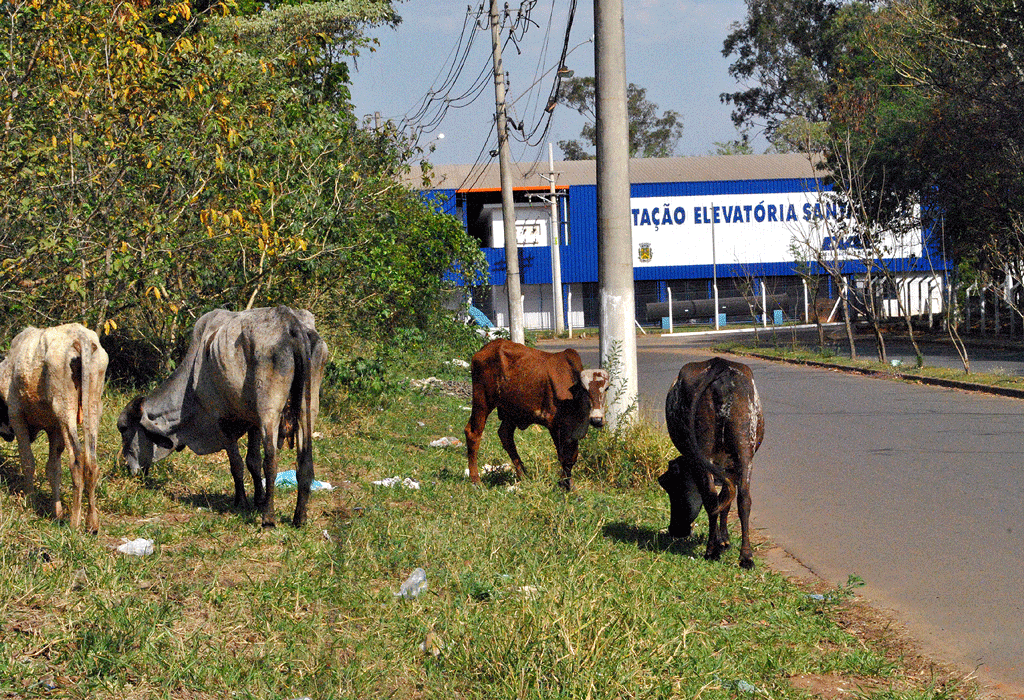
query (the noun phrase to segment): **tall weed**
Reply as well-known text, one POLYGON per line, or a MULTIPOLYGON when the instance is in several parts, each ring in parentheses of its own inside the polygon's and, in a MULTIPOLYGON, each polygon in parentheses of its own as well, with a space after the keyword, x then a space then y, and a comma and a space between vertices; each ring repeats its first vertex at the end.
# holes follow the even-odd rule
POLYGON ((606 483, 617 488, 637 488, 650 484, 664 471, 674 449, 668 437, 650 421, 642 418, 634 418, 633 420, 621 421, 615 429, 590 430, 588 438, 580 442, 580 457, 573 474, 593 481, 606 483))

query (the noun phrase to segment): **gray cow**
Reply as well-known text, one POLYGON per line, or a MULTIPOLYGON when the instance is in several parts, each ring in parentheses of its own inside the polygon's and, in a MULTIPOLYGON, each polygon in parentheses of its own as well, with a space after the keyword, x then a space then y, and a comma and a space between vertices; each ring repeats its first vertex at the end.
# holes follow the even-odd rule
POLYGON ((235 312, 217 309, 202 316, 196 323, 189 348, 173 375, 149 396, 133 398, 118 417, 118 428, 122 436, 122 453, 132 473, 147 472, 152 463, 186 447, 201 455, 226 450, 235 487, 235 507, 248 506, 243 481, 245 467, 252 474, 255 506, 262 509, 262 527, 275 527, 274 492, 279 448, 293 438, 296 445, 298 493, 293 525, 302 526, 314 473, 311 432, 319 409, 319 390, 327 357, 327 347, 316 331, 312 313, 280 306, 235 312), (244 468, 237 442, 243 434, 249 435, 244 468))

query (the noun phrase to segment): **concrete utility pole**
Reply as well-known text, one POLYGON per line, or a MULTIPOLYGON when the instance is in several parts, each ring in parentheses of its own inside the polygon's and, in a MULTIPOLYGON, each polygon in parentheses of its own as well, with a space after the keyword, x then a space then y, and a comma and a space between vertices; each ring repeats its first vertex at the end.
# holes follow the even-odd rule
POLYGON ((551 227, 549 234, 549 240, 551 256, 554 317, 554 333, 559 337, 565 330, 564 314, 563 310, 560 253, 560 224, 558 210, 558 204, 555 184, 557 175, 554 170, 553 147, 549 142, 549 167, 551 227))
POLYGON ((607 418, 612 429, 638 399, 632 243, 630 220, 629 137, 626 79, 623 0, 594 0, 595 42, 597 159, 597 208, 598 212, 600 311, 600 346, 601 366, 612 373, 613 380, 608 392, 607 418))
POLYGON ((506 286, 508 301, 509 324, 510 336, 513 341, 519 343, 525 343, 523 302, 522 301, 516 230, 516 221, 510 169, 510 149, 508 138, 505 96, 505 79, 501 51, 500 18, 497 0, 490 0, 490 22, 493 58, 496 108, 496 122, 499 144, 499 160, 504 236, 504 246, 506 258, 506 286))

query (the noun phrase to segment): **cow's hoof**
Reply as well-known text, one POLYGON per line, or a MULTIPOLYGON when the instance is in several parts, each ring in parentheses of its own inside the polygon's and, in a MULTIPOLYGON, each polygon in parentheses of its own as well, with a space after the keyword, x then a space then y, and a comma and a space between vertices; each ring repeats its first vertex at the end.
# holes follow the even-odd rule
POLYGON ((747 558, 741 557, 739 561, 739 565, 743 568, 751 571, 754 567, 754 562, 752 558, 747 558))
POLYGON ((268 530, 276 528, 276 523, 273 521, 263 521, 262 526, 263 530, 268 530))

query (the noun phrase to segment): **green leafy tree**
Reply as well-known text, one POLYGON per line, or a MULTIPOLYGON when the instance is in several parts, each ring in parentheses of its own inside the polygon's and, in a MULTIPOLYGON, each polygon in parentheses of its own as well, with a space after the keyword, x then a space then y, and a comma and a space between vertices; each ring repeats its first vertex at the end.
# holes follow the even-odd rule
POLYGON ((929 175, 922 190, 932 210, 942 212, 943 226, 950 252, 964 259, 974 257, 985 268, 1024 258, 1019 211, 1024 210, 1024 121, 1020 119, 1024 86, 1024 31, 1016 5, 998 0, 942 0, 930 4, 916 1, 899 2, 892 10, 893 21, 887 26, 879 26, 874 37, 881 58, 930 105, 912 155, 919 161, 921 170, 929 175))
MULTIPOLYGON (((629 121, 629 156, 645 158, 668 157, 676 154, 676 148, 683 132, 682 118, 676 111, 667 110, 659 115, 658 105, 646 99, 646 90, 631 83, 627 87, 627 110, 629 121)), ((561 82, 558 101, 573 107, 588 120, 581 130, 581 140, 558 141, 558 146, 567 160, 584 160, 596 158, 587 149, 596 147, 596 80, 592 77, 575 77, 561 82)))
POLYGON ((723 44, 722 55, 733 60, 728 71, 745 89, 720 95, 723 102, 734 106, 732 119, 738 128, 762 127, 766 137, 778 151, 785 152, 820 146, 820 139, 808 139, 807 135, 822 136, 809 131, 806 126, 829 121, 831 82, 844 55, 855 47, 861 24, 871 4, 838 0, 747 0, 747 14, 743 21, 735 23, 723 44))
MULTIPOLYGON (((437 312, 453 263, 470 275, 481 267, 479 252, 453 219, 437 214, 402 182, 412 151, 401 133, 359 128, 347 99, 347 73, 334 70, 343 56, 352 57, 362 45, 358 22, 390 21, 385 14, 354 14, 344 31, 327 32, 337 18, 278 24, 272 46, 228 16, 228 6, 206 4, 200 14, 188 3, 111 6, 103 0, 31 0, 4 8, 9 38, 0 51, 0 271, 0 331, 8 338, 20 327, 76 319, 113 336, 106 342, 148 346, 161 360, 172 356, 199 314, 210 308, 290 303, 306 306, 338 327, 382 334, 437 312), (323 37, 341 42, 327 56, 323 37)), ((375 6, 382 3, 352 2, 347 7, 375 6)))

